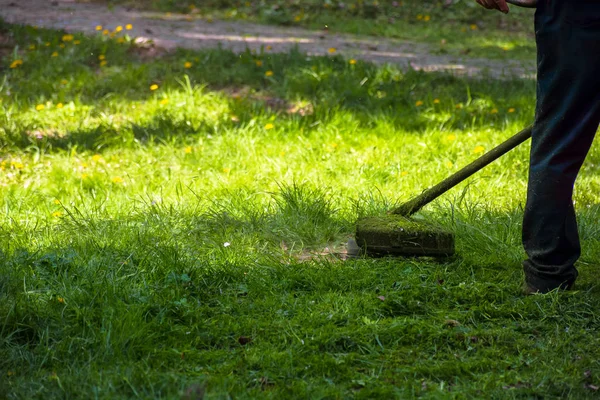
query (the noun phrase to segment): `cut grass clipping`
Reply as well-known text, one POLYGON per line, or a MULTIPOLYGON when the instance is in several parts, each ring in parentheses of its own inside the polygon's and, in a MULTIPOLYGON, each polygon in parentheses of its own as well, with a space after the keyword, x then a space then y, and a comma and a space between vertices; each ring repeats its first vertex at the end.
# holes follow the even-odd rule
POLYGON ((417 259, 359 259, 342 262, 332 255, 351 234, 357 217, 380 214, 428 187, 529 123, 533 117, 534 81, 463 80, 446 75, 410 72, 332 57, 314 58, 299 54, 234 54, 225 51, 179 52, 143 62, 125 36, 88 38, 59 32, 2 24, 0 33, 15 45, 1 60, 0 119, 0 236, 0 393, 9 398, 245 398, 524 398, 590 398, 596 396, 600 380, 597 307, 598 207, 600 153, 594 146, 579 180, 575 196, 584 246, 577 292, 525 297, 520 296, 522 251, 520 244, 521 207, 525 197, 528 146, 516 149, 415 216, 435 222, 456 234, 457 258, 442 262, 417 259))

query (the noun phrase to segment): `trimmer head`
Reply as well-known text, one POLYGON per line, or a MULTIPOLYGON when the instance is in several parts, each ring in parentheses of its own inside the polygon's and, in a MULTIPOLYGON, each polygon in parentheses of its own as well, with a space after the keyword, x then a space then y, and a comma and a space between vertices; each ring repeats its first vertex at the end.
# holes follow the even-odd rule
POLYGON ((358 220, 355 238, 362 251, 372 255, 428 256, 439 257, 452 256, 455 251, 455 244, 453 234, 438 227, 422 222, 418 222, 397 214, 390 214, 385 216, 375 217, 366 217, 358 220))

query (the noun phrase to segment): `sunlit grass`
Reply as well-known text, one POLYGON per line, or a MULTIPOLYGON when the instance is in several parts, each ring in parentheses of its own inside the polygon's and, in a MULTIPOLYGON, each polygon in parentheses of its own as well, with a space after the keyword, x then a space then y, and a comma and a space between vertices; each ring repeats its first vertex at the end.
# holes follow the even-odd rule
POLYGON ((458 257, 448 260, 410 259, 359 259, 340 262, 331 257, 310 254, 342 248, 358 216, 382 213, 449 175, 530 123, 534 115, 534 81, 467 80, 446 75, 411 72, 334 57, 308 57, 302 54, 233 54, 227 51, 179 52, 143 62, 124 35, 63 38, 65 33, 4 25, 1 30, 14 36, 15 52, 2 59, 3 79, 0 92, 0 321, 0 392, 10 398, 198 398, 202 392, 209 398, 324 398, 499 397, 585 398, 596 394, 598 367, 597 273, 598 147, 593 148, 575 193, 584 244, 578 293, 522 298, 520 228, 525 193, 528 145, 521 146, 435 202, 417 216, 441 223, 456 234, 458 257))

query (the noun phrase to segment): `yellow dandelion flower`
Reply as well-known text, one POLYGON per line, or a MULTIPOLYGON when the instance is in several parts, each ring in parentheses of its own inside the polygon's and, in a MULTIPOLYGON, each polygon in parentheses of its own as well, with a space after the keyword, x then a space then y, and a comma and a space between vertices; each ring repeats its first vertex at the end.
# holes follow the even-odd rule
POLYGON ((268 51, 272 50, 272 46, 271 45, 267 45, 266 48, 267 52, 268 51))
POLYGON ((99 60, 101 61, 106 59, 105 55, 100 55, 98 56, 98 60, 99 60))
POLYGON ((81 42, 80 40, 76 40, 72 43, 74 43, 74 45, 78 45, 82 43, 81 42))
POLYGON ((58 51, 57 53, 56 51, 52 53, 51 56, 52 57, 58 57, 59 53, 58 55, 58 51))
POLYGON ((54 217, 57 218, 62 216, 62 212, 58 211, 56 211, 51 214, 53 218, 54 217))
POLYGON ((125 29, 128 30, 132 30, 133 28, 132 24, 126 24, 125 29))
POLYGON ((35 109, 38 111, 44 110, 45 109, 45 105, 43 104, 40 104, 36 105, 35 109))
POLYGON ((417 20, 423 20, 423 16, 422 14, 418 14, 416 17, 417 20))
POLYGON ((33 44, 32 44, 28 46, 29 50, 35 50, 36 48, 37 47, 33 44))
POLYGON ((45 46, 48 47, 52 44, 49 42, 45 42, 45 46))
POLYGON ((115 28, 115 32, 117 32, 117 33, 122 31, 123 29, 123 27, 122 26, 118 26, 115 28))
POLYGON ((452 168, 454 164, 452 162, 448 161, 446 164, 447 169, 448 168, 452 168))
POLYGON ((59 47, 63 49, 65 48, 65 44, 61 43, 60 45, 59 43, 59 47))
POLYGON ((99 65, 101 66, 99 67, 103 67, 107 65, 107 61, 106 60, 102 60, 99 65))
POLYGON ((156 84, 153 84, 148 88, 152 91, 154 91, 158 89, 160 87, 156 84))
POLYGON ((273 129, 274 128, 274 124, 270 123, 267 123, 264 128, 267 130, 273 129))
POLYGON ((509 108, 508 111, 510 113, 514 113, 515 112, 515 108, 509 108))
POLYGON ((68 80, 64 79, 63 79, 59 82, 63 85, 64 85, 68 84, 68 80))
POLYGON ((406 171, 402 171, 401 174, 402 178, 403 177, 408 175, 408 172, 406 171))
POLYGON ((223 171, 224 173, 228 173, 232 170, 229 168, 223 168, 222 172, 223 171))
POLYGON ((479 145, 480 146, 476 146, 473 150, 473 154, 474 153, 476 154, 481 153, 485 151, 485 148, 483 146, 479 145))
POLYGON ((102 160, 102 156, 98 154, 94 154, 92 157, 92 160, 95 162, 100 162, 102 160))
POLYGON ((54 204, 59 205, 61 204, 60 200, 56 199, 53 200, 54 204))
POLYGON ((112 38, 114 38, 116 36, 116 32, 111 32, 113 33, 110 33, 109 37, 112 38))
POLYGON ((354 65, 358 62, 354 59, 350 59, 349 62, 350 65, 354 65))
POLYGON ((272 77, 274 75, 273 71, 269 70, 270 71, 266 71, 265 74, 266 77, 272 77))
POLYGON ((67 42, 73 41, 74 40, 74 36, 71 34, 65 34, 67 35, 63 35, 62 40, 62 41, 67 42))
POLYGON ((184 68, 188 69, 192 67, 192 63, 190 62, 185 62, 184 64, 184 68))
POLYGON ((477 30, 478 28, 479 27, 475 24, 471 24, 470 27, 471 30, 477 30))
POLYGON ((14 61, 10 64, 10 68, 13 69, 14 69, 18 67, 23 64, 23 61, 19 59, 14 61))
POLYGON ((97 25, 95 28, 96 31, 101 31, 103 30, 103 26, 101 25, 97 25))
POLYGON ((453 134, 448 135, 446 138, 448 141, 454 141, 456 138, 457 137, 453 134))
POLYGON ((431 18, 430 15, 426 15, 423 17, 423 21, 427 22, 430 21, 431 18))
POLYGON ((86 173, 82 173, 84 174, 81 174, 81 179, 87 179, 89 176, 90 175, 86 173))
POLYGON ((107 29, 104 29, 102 32, 103 35, 109 35, 110 33, 111 32, 107 29))
POLYGON ((490 111, 491 114, 494 114, 498 113, 498 109, 495 108, 490 111))
POLYGON ((263 61, 259 60, 256 60, 255 63, 257 67, 261 67, 263 65, 263 61))
POLYGON ((192 153, 192 147, 190 146, 188 146, 184 148, 184 152, 185 154, 189 154, 192 153))
POLYGON ((162 99, 160 102, 161 105, 165 105, 167 104, 169 100, 165 98, 166 99, 162 99))
POLYGON ((56 106, 56 108, 63 108, 64 104, 63 106, 63 103, 58 103, 56 106))
POLYGON ((280 154, 281 157, 285 156, 286 152, 285 151, 281 151, 280 154))
POLYGON ((335 53, 337 50, 336 48, 332 47, 328 49, 328 52, 331 54, 335 53))
POLYGON ((436 98, 436 99, 433 100, 433 103, 436 104, 440 104, 440 100, 436 98))
POLYGON ((64 301, 65 302, 63 297, 58 296, 56 299, 59 303, 63 303, 64 305, 64 301))
POLYGON ((24 165, 19 161, 11 161, 11 167, 15 169, 23 169, 24 167, 24 165))
POLYGON ((423 101, 419 100, 420 101, 416 101, 415 106, 419 107, 423 105, 423 101))
POLYGON ((115 177, 113 177, 112 180, 113 183, 117 183, 118 184, 123 183, 123 179, 121 177, 117 176, 115 177))
POLYGON ((117 43, 121 44, 124 43, 125 43, 125 39, 122 37, 121 37, 117 39, 117 43))

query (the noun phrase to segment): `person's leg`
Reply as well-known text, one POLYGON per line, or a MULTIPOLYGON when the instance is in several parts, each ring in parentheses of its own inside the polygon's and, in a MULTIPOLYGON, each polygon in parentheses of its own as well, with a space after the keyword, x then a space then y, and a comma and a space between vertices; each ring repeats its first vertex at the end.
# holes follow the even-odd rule
POLYGON ((546 292, 553 289, 570 287, 578 276, 574 264, 581 254, 575 213, 572 201, 573 185, 592 142, 600 121, 600 2, 541 0, 536 15, 536 39, 538 47, 538 75, 536 117, 532 137, 528 188, 523 227, 523 244, 528 257, 524 264, 525 280, 530 289, 546 292))

